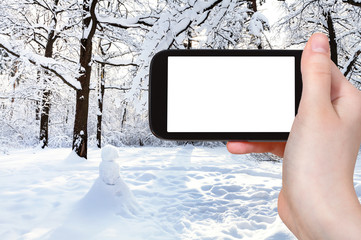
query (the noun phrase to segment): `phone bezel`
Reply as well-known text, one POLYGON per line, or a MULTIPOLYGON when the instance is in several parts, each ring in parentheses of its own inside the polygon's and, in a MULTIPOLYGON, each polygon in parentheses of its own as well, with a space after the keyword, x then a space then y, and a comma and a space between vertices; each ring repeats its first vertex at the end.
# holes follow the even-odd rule
POLYGON ((302 80, 300 66, 302 50, 207 50, 164 50, 157 53, 152 59, 150 64, 149 79, 149 94, 148 98, 149 114, 149 125, 152 132, 158 138, 166 140, 235 140, 246 141, 286 141, 290 132, 167 132, 167 104, 168 86, 167 82, 168 70, 168 57, 171 56, 271 56, 291 56, 295 57, 295 116, 297 113, 302 91, 302 80))

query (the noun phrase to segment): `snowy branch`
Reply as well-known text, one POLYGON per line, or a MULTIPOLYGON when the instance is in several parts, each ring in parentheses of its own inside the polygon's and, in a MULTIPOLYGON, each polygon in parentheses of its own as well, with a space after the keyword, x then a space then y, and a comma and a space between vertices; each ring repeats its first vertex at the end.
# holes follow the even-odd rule
POLYGON ((98 19, 99 23, 106 24, 116 27, 124 29, 133 28, 140 28, 143 26, 151 27, 153 24, 149 22, 146 21, 148 20, 144 17, 125 18, 123 19, 111 17, 104 17, 97 15, 97 21, 98 19))
POLYGON ((108 89, 122 90, 125 91, 132 89, 130 88, 118 87, 114 86, 106 86, 103 88, 108 89))
MULTIPOLYGON (((130 87, 126 88, 124 87, 110 86, 105 86, 104 89, 111 89, 116 90, 127 91, 132 89, 130 87)), ((94 88, 89 88, 89 90, 93 91, 97 89, 94 88)))
POLYGON ((361 1, 359 0, 341 0, 345 3, 346 3, 350 4, 354 6, 361 7, 361 1))
POLYGON ((21 100, 39 101, 41 101, 41 98, 40 97, 36 98, 23 96, 14 96, 10 95, 8 96, 4 96, 0 95, 0 99, 7 100, 12 100, 16 99, 21 100))
POLYGON ((41 66, 44 69, 54 74, 58 77, 67 85, 75 90, 77 89, 81 89, 80 83, 76 81, 73 77, 69 76, 63 72, 60 68, 62 68, 65 66, 61 66, 59 62, 51 58, 44 57, 26 50, 24 49, 19 49, 19 47, 18 46, 14 46, 15 44, 10 43, 2 38, 0 38, 0 48, 1 48, 5 50, 10 54, 18 58, 23 58, 35 65, 41 66))
POLYGON ((347 76, 350 72, 352 68, 355 64, 358 58, 361 54, 361 49, 357 50, 349 60, 343 69, 344 76, 347 76))

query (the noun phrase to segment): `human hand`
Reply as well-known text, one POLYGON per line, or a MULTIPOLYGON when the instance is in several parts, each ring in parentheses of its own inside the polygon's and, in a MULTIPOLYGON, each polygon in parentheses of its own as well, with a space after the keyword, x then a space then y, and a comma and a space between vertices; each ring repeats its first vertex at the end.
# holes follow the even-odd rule
POLYGON ((292 127, 287 143, 276 143, 228 142, 227 147, 231 153, 241 154, 253 152, 271 152, 279 156, 284 157, 283 164, 282 189, 279 195, 278 206, 279 215, 288 228, 300 239, 359 239, 361 235, 361 206, 356 195, 353 185, 353 173, 358 151, 361 141, 361 93, 349 83, 330 59, 328 39, 324 34, 313 34, 303 52, 301 66, 303 85, 303 91, 299 108, 292 127))

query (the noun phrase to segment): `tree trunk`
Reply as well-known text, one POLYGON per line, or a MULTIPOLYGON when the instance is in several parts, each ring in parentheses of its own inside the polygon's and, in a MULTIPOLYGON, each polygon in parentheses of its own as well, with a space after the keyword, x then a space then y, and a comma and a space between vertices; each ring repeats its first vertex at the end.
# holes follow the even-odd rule
POLYGON ((252 2, 252 8, 253 12, 257 12, 257 4, 256 0, 251 0, 252 2))
POLYGON ((121 128, 121 132, 123 132, 125 122, 126 122, 127 107, 127 102, 124 107, 122 115, 121 128))
MULTIPOLYGON (((50 89, 47 89, 48 79, 52 78, 51 77, 49 72, 45 70, 44 88, 42 91, 42 101, 41 105, 40 124, 40 129, 39 140, 42 148, 44 148, 49 145, 48 144, 48 137, 49 119, 49 115, 51 106, 50 101, 50 97, 52 93, 50 89)), ((53 54, 53 46, 56 39, 55 38, 55 29, 57 22, 57 17, 54 13, 50 24, 50 32, 49 32, 45 49, 45 57, 52 58, 53 54)), ((59 2, 59 0, 55 0, 54 3, 53 11, 55 12, 57 6, 59 2)))
POLYGON ((331 56, 332 61, 338 66, 338 58, 337 47, 336 34, 332 17, 331 16, 331 12, 328 12, 326 18, 327 16, 327 26, 329 34, 329 40, 331 56))
POLYGON ((76 107, 74 127, 73 136, 73 149, 78 156, 85 158, 87 158, 87 139, 88 135, 87 128, 88 118, 89 96, 89 89, 91 73, 91 65, 90 65, 92 53, 92 39, 94 35, 96 29, 97 21, 95 14, 95 7, 97 3, 97 0, 83 0, 83 20, 82 25, 83 31, 83 35, 80 42, 80 58, 79 60, 81 68, 80 71, 80 75, 77 80, 81 83, 81 89, 76 91, 76 107))
POLYGON ((35 105, 36 108, 35 111, 35 120, 38 120, 36 121, 40 120, 40 101, 36 100, 35 103, 36 107, 35 105))
MULTIPOLYGON (((10 77, 16 79, 13 79, 13 93, 15 93, 15 90, 20 81, 20 76, 16 76, 18 72, 18 66, 19 62, 17 61, 15 61, 11 67, 10 73, 10 77)), ((14 95, 11 99, 11 103, 10 118, 11 120, 13 117, 13 108, 14 110, 13 104, 15 100, 14 95)))
POLYGON ((101 143, 102 123, 103 105, 103 101, 105 89, 105 65, 106 64, 102 63, 100 65, 100 80, 98 88, 98 103, 97 122, 97 147, 100 148, 101 148, 101 143))
POLYGON ((82 90, 77 90, 76 95, 76 109, 74 126, 73 137, 73 150, 81 157, 87 158, 87 122, 88 118, 89 96, 89 85, 85 84, 88 80, 86 75, 84 75, 78 79, 81 83, 82 90))
MULTIPOLYGON (((40 109, 41 105, 40 107, 40 102, 41 101, 37 100, 35 102, 35 120, 40 120, 40 111, 41 113, 40 109)), ((37 84, 40 84, 41 74, 41 72, 39 68, 37 71, 37 84)))
POLYGON ((42 102, 41 106, 42 108, 40 120, 40 143, 42 148, 46 148, 44 147, 48 146, 48 129, 49 119, 50 105, 49 98, 51 94, 51 91, 47 89, 48 90, 43 90, 42 97, 42 102))

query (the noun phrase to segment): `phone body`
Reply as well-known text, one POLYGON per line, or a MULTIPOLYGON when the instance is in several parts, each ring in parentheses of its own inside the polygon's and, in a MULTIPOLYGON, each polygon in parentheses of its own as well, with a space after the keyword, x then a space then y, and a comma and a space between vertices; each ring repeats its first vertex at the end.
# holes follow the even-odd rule
POLYGON ((165 50, 158 53, 151 59, 149 79, 149 123, 151 131, 156 137, 167 140, 229 140, 252 141, 284 141, 288 138, 294 118, 297 113, 302 91, 302 80, 300 68, 302 50, 165 50))

